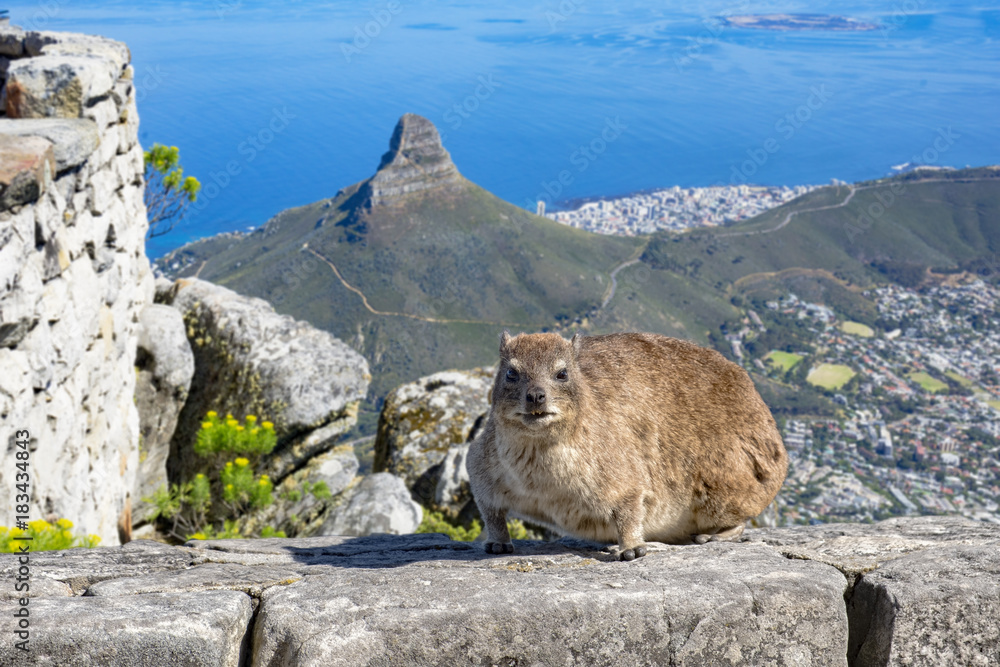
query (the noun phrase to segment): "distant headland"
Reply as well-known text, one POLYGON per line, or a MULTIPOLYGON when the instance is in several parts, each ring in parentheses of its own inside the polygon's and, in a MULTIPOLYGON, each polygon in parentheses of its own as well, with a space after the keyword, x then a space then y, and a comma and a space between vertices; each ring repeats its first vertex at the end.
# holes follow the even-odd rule
POLYGON ((846 17, 821 14, 768 14, 766 15, 751 15, 729 16, 722 19, 726 25, 737 27, 784 31, 793 30, 867 31, 878 29, 880 25, 846 17))

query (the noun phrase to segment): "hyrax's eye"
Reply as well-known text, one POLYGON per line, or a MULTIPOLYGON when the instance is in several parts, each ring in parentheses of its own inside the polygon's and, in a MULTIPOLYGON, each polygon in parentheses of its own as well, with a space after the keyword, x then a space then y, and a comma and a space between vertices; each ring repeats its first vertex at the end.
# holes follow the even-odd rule
POLYGON ((513 369, 508 369, 506 373, 506 379, 509 381, 514 382, 518 380, 519 376, 518 372, 513 369))
POLYGON ((568 374, 566 368, 556 373, 555 378, 560 381, 568 381, 568 374))

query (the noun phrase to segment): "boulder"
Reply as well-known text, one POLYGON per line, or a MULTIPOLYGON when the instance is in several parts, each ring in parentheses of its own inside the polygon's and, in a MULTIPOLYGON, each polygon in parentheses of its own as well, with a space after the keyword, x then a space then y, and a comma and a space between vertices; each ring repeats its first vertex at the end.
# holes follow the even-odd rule
POLYGON ((134 523, 138 525, 146 521, 153 507, 141 499, 151 495, 161 486, 167 486, 167 460, 178 417, 187 397, 194 371, 194 356, 187 339, 183 319, 175 309, 160 304, 150 304, 141 313, 136 362, 137 375, 136 388, 136 402, 140 420, 139 466, 133 494, 132 514, 134 523))
POLYGON ((82 118, 89 101, 109 94, 117 79, 102 59, 75 55, 43 55, 37 57, 20 59, 11 63, 7 73, 6 96, 6 115, 11 118, 82 118))
POLYGON ((334 336, 290 317, 277 314, 266 301, 247 297, 204 281, 185 279, 158 293, 158 298, 181 313, 195 358, 195 374, 171 444, 168 472, 172 481, 182 481, 193 475, 198 463, 191 449, 206 412, 231 413, 239 417, 251 414, 274 422, 279 441, 265 468, 276 482, 311 458, 332 448, 340 435, 356 422, 357 403, 365 396, 370 379, 366 359, 334 336))
POLYGON ((451 371, 434 374, 396 388, 387 395, 380 417, 376 441, 373 471, 390 472, 402 478, 416 500, 425 506, 455 519, 474 508, 464 462, 470 443, 485 420, 489 407, 487 398, 493 382, 494 369, 478 368, 470 371, 451 371))
POLYGON ((273 504, 244 518, 248 530, 257 531, 265 526, 281 531, 291 537, 305 537, 317 534, 332 513, 345 504, 350 497, 358 478, 359 463, 351 445, 340 445, 329 451, 313 457, 301 468, 288 476, 275 488, 273 504), (315 493, 305 491, 321 482, 326 485, 330 498, 318 498, 315 493))
POLYGON ((97 125, 90 119, 45 118, 37 119, 14 119, 0 118, 0 135, 17 136, 33 136, 42 137, 52 143, 55 163, 53 174, 78 166, 88 159, 97 148, 100 142, 97 125))
POLYGON ((343 505, 335 510, 317 532, 321 535, 337 535, 364 536, 376 533, 405 534, 414 532, 422 521, 422 507, 411 499, 409 491, 401 479, 389 473, 375 473, 363 478, 343 505))

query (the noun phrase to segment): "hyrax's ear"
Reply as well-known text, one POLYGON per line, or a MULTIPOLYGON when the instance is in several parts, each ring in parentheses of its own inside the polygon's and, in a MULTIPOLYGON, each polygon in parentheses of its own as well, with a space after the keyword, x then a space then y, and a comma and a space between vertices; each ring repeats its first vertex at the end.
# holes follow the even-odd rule
POLYGON ((500 336, 500 351, 502 354, 508 346, 512 338, 508 330, 504 329, 500 336))
POLYGON ((570 342, 574 352, 574 355, 579 355, 582 345, 583 336, 579 333, 575 333, 570 342))

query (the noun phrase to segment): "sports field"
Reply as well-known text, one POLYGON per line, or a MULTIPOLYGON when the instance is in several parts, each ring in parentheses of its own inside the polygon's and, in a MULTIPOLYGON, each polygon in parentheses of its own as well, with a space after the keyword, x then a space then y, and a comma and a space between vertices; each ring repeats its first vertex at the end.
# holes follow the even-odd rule
POLYGON ((764 358, 786 373, 804 358, 800 355, 776 350, 773 350, 764 358))
POLYGON ((845 333, 862 337, 874 337, 874 330, 870 327, 861 323, 850 321, 845 321, 840 324, 840 329, 845 333))
POLYGON ((824 363, 811 370, 807 378, 807 382, 816 386, 826 389, 834 390, 838 389, 844 385, 854 377, 855 373, 852 369, 847 366, 834 364, 826 364, 824 363))
POLYGON ((932 393, 936 393, 947 390, 948 385, 934 378, 925 372, 910 372, 907 377, 916 382, 926 391, 932 393))
POLYGON ((944 374, 951 379, 957 382, 964 387, 973 387, 974 383, 970 380, 964 377, 953 371, 948 371, 944 374))

